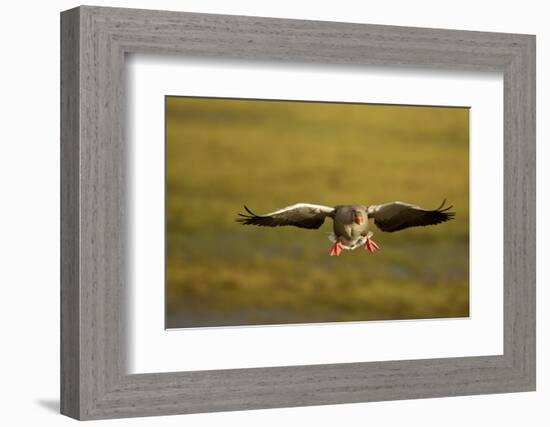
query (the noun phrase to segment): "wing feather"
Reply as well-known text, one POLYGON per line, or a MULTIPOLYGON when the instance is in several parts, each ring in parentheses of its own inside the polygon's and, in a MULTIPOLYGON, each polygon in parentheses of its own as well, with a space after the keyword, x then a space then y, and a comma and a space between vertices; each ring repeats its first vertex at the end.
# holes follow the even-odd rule
POLYGON ((430 210, 421 208, 418 206, 397 201, 380 205, 376 205, 368 207, 368 212, 369 218, 373 218, 376 225, 380 230, 387 232, 393 232, 405 229, 410 227, 434 225, 453 219, 456 212, 448 212, 453 206, 444 207, 446 200, 437 208, 430 210))
POLYGON ((247 214, 239 213, 240 218, 235 220, 244 225, 271 226, 269 227, 286 226, 294 226, 309 229, 319 229, 324 222, 326 217, 332 215, 334 208, 321 205, 317 205, 304 203, 298 203, 264 215, 260 215, 253 213, 245 204, 244 208, 247 214))

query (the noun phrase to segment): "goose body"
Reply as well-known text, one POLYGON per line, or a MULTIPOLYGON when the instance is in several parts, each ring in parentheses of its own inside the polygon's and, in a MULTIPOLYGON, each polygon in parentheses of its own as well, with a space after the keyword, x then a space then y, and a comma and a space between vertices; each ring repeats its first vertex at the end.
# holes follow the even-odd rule
POLYGON ((295 204, 264 215, 257 215, 244 205, 246 213, 239 214, 238 222, 245 225, 267 226, 271 227, 286 226, 292 226, 309 229, 319 229, 327 218, 331 218, 333 222, 333 232, 328 237, 334 244, 330 252, 330 256, 339 256, 343 249, 353 250, 363 245, 368 252, 376 252, 380 247, 370 239, 373 234, 369 229, 369 219, 373 219, 375 224, 381 231, 388 232, 399 231, 410 227, 433 225, 453 219, 455 212, 449 212, 452 206, 444 208, 445 200, 438 208, 429 210, 407 203, 397 201, 378 205, 341 205, 333 207, 304 203, 295 204))

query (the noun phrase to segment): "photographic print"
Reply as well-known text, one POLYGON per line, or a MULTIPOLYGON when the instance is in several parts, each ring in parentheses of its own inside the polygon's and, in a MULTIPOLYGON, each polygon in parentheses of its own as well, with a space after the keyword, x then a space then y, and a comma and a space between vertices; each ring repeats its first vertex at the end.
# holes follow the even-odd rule
POLYGON ((355 321, 452 318, 469 316, 469 111, 468 107, 398 105, 166 96, 166 328, 318 323, 355 321))

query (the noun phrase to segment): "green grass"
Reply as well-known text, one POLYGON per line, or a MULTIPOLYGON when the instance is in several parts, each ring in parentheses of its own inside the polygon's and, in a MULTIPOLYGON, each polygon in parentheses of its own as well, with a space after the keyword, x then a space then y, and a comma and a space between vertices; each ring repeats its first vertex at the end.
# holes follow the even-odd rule
POLYGON ((181 98, 169 97, 167 103, 167 322, 169 327, 455 317, 469 316, 469 232, 468 109, 302 103, 181 98), (427 207, 437 207, 444 197, 452 203, 457 214, 454 221, 432 227, 422 227, 395 233, 382 233, 373 226, 374 238, 382 250, 372 255, 360 249, 344 252, 340 258, 329 258, 331 220, 317 231, 286 227, 274 229, 242 226, 234 221, 243 204, 262 214, 298 202, 325 204, 377 204, 395 200, 409 201, 427 207))

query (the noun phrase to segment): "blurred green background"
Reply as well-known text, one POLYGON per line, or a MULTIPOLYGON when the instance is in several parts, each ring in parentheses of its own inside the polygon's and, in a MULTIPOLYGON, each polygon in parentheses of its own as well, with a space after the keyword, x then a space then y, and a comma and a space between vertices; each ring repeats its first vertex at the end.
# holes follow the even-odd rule
POLYGON ((469 109, 453 108, 166 97, 167 235, 166 282, 166 324, 167 328, 232 325, 301 323, 398 319, 461 317, 469 315, 469 109), (371 255, 360 248, 337 257, 327 256, 332 243, 326 237, 333 227, 330 218, 318 231, 290 227, 270 228, 239 225, 235 220, 244 203, 260 215, 299 202, 304 202, 334 206, 340 204, 379 204, 396 200, 414 203, 426 208, 437 208, 444 197, 455 206, 456 220, 435 226, 415 228, 393 233, 384 233, 370 225, 381 251, 371 255))

